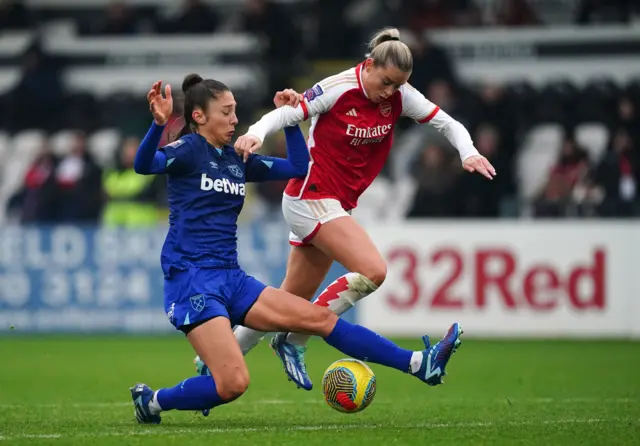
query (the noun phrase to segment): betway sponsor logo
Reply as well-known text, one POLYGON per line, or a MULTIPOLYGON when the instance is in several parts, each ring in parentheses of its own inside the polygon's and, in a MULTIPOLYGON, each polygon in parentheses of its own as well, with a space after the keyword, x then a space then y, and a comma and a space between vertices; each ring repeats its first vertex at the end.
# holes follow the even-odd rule
POLYGON ((347 126, 346 135, 353 137, 353 138, 349 145, 359 145, 375 143, 379 143, 389 134, 393 127, 393 124, 379 125, 375 127, 362 128, 349 124, 347 126))
POLYGON ((213 180, 203 173, 201 177, 201 190, 205 191, 209 191, 213 190, 217 192, 222 192, 235 195, 245 196, 245 184, 238 183, 232 182, 225 178, 223 179, 217 179, 213 180))

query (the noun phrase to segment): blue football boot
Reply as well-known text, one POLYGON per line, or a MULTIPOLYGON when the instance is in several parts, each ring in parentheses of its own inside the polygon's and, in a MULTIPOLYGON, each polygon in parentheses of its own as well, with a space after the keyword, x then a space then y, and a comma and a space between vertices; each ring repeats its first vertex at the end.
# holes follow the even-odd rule
POLYGON ((141 424, 158 424, 161 422, 161 418, 159 414, 152 414, 149 405, 154 396, 154 392, 148 385, 139 383, 132 387, 130 389, 131 394, 135 409, 134 413, 137 421, 141 424))
POLYGON ((445 368, 452 354, 456 352, 462 341, 459 339, 463 332, 462 328, 457 322, 451 325, 445 336, 436 344, 431 346, 430 341, 428 336, 423 336, 422 339, 426 348, 423 352, 423 358, 421 366, 417 372, 412 374, 432 387, 443 383, 442 377, 446 376, 445 368))
MULTIPOLYGON (((196 367, 196 371, 199 376, 211 376, 211 373, 208 367, 201 359, 199 356, 195 356, 194 363, 196 367)), ((210 409, 203 409, 201 412, 203 416, 207 417, 210 413, 210 409)))
POLYGON ((270 340, 270 346, 281 361, 289 380, 294 382, 298 387, 307 390, 311 390, 313 385, 307 371, 304 359, 304 355, 306 351, 306 347, 294 345, 286 341, 287 333, 279 333, 270 340))

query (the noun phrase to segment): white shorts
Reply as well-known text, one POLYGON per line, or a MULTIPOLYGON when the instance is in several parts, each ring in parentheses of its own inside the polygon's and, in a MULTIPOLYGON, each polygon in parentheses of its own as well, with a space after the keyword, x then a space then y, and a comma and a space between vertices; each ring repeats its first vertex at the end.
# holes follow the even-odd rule
POLYGON ((294 246, 303 246, 308 245, 319 230, 322 225, 332 220, 350 215, 351 211, 345 211, 338 200, 330 198, 324 199, 311 200, 292 198, 285 195, 282 202, 283 215, 291 230, 289 238, 290 244, 294 246))

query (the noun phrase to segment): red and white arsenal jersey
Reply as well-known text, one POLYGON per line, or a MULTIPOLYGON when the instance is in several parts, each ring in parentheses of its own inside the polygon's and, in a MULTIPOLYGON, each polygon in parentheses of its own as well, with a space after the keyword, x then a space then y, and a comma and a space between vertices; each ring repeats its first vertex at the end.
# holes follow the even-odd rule
POLYGON ((462 161, 478 153, 468 133, 465 128, 408 84, 404 84, 385 102, 376 105, 368 99, 362 85, 362 64, 321 81, 305 92, 303 101, 295 109, 286 105, 269 113, 248 129, 247 133, 263 140, 265 136, 286 126, 291 126, 311 117, 311 124, 308 142, 311 160, 307 177, 300 179, 291 179, 284 193, 292 198, 307 199, 337 198, 346 211, 355 208, 359 197, 380 173, 388 157, 392 144, 395 125, 401 116, 407 116, 421 123, 428 122, 444 134, 460 154, 462 161))
POLYGON ((361 77, 362 64, 358 66, 324 80, 305 92, 301 105, 306 119, 312 117, 308 143, 310 151, 311 163, 306 179, 291 179, 284 194, 292 197, 304 199, 337 198, 346 210, 355 208, 359 197, 380 173, 388 157, 393 141, 393 134, 396 123, 401 116, 407 116, 421 122, 428 122, 440 109, 407 83, 387 100, 377 105, 368 99, 362 86, 361 77))

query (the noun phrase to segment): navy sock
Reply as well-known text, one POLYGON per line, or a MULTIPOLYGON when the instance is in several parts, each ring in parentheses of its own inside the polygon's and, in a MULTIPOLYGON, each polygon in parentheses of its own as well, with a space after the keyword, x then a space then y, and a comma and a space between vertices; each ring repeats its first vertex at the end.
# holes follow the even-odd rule
POLYGON ((215 382, 212 376, 199 376, 186 379, 175 387, 162 389, 158 390, 156 397, 158 403, 163 410, 170 410, 174 409, 181 410, 198 410, 209 409, 226 403, 218 395, 215 382))
POLYGON ((358 325, 353 325, 340 318, 330 335, 323 339, 331 346, 352 357, 360 360, 367 361, 391 367, 403 372, 408 373, 410 369, 410 363, 413 351, 402 349, 389 340, 362 326, 358 325))

